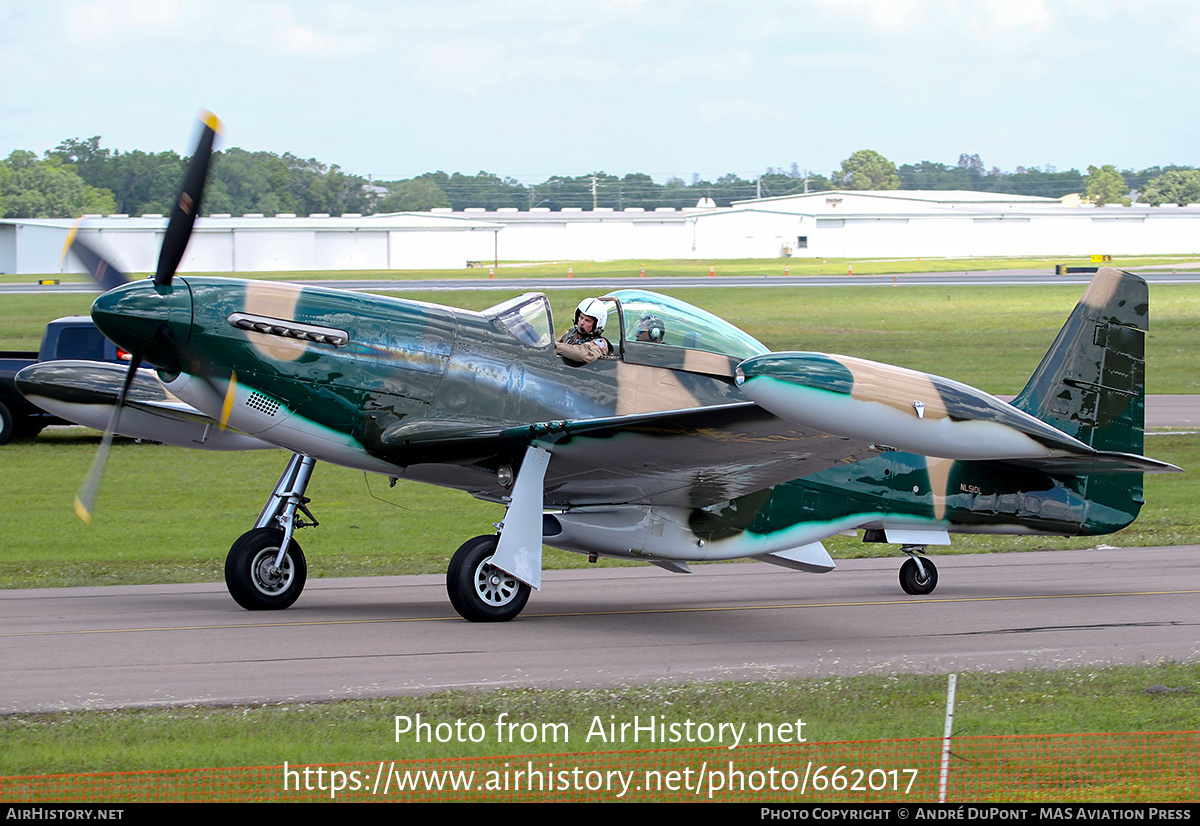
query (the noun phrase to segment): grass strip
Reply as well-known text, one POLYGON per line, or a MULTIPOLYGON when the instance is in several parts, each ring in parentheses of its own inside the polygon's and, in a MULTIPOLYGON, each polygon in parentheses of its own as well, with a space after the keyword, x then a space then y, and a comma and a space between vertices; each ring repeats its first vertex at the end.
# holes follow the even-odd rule
MULTIPOLYGON (((228 707, 195 707, 9 715, 0 718, 0 776, 21 775, 293 764, 320 764, 655 748, 646 742, 613 743, 599 728, 651 717, 665 723, 745 723, 748 732, 766 723, 810 743, 936 737, 942 734, 947 682, 944 675, 837 675, 790 679, 767 674, 758 682, 655 683, 580 690, 518 689, 444 692, 425 696, 315 703, 286 702, 228 707), (415 721, 417 715, 433 729, 442 724, 484 732, 478 743, 465 736, 445 742, 417 742, 414 733, 396 734, 396 716, 415 721), (501 738, 496 723, 504 713, 503 723, 517 725, 501 738)), ((965 673, 958 676, 955 734, 970 736, 1195 730, 1200 714, 1200 663, 1162 663, 1139 667, 1071 667, 1060 670, 965 673)))

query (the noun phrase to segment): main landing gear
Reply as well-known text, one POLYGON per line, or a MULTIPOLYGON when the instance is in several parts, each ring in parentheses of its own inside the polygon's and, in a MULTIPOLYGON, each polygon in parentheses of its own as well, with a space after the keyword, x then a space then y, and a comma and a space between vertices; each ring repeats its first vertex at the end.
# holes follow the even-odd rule
MULTIPOLYGON (((303 552, 293 537, 294 530, 319 524, 307 507, 310 500, 305 495, 316 462, 312 457, 294 453, 254 526, 235 541, 227 556, 225 568, 226 585, 230 594, 239 605, 248 610, 278 610, 287 608, 298 599, 306 583, 307 565, 303 552)), ((447 590, 451 602, 460 615, 473 622, 498 622, 511 620, 521 613, 530 596, 532 586, 491 564, 501 542, 498 535, 486 535, 467 540, 454 555, 447 570, 447 590)), ((540 499, 536 504, 533 542, 540 540, 540 499)), ((540 543, 536 569, 540 572, 540 543)))
POLYGON ((309 499, 304 495, 315 465, 314 458, 294 453, 254 527, 236 540, 228 553, 225 568, 225 579, 229 593, 238 604, 248 610, 276 610, 288 608, 300 595, 306 582, 307 568, 303 552, 292 536, 295 529, 318 525, 307 506, 309 499))
POLYGON ((901 551, 909 555, 909 559, 904 562, 899 571, 899 580, 901 587, 908 595, 925 595, 933 592, 937 584, 938 578, 938 572, 932 560, 917 556, 926 552, 926 545, 903 545, 901 551))
POLYGON ((499 543, 499 535, 484 535, 468 540, 456 552, 452 558, 447 571, 447 592, 453 606, 463 618, 473 622, 501 622, 513 619, 523 610, 531 592, 530 586, 491 564, 499 543))

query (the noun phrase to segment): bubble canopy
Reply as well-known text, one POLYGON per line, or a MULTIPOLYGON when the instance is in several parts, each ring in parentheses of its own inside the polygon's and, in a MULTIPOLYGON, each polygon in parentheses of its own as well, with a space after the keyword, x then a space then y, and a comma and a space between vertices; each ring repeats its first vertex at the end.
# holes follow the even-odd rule
POLYGON ((620 303, 624 341, 634 342, 639 320, 645 316, 655 316, 662 322, 664 329, 661 343, 665 345, 726 355, 740 360, 770 352, 768 348, 747 333, 719 317, 685 302, 665 295, 643 290, 619 290, 608 294, 620 303))

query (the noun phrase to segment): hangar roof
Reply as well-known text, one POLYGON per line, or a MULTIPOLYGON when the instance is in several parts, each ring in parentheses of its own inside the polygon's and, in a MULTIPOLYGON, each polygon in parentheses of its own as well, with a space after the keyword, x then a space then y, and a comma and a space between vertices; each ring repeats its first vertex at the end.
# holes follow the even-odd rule
MULTIPOLYGON (((236 217, 225 215, 204 216, 197 219, 196 232, 213 231, 221 232, 242 229, 277 230, 344 230, 352 229, 408 231, 453 230, 500 230, 503 224, 474 217, 426 213, 395 213, 364 216, 350 213, 339 216, 311 215, 306 217, 284 214, 268 217, 254 214, 236 217)), ((167 218, 157 213, 134 217, 125 215, 87 215, 82 218, 81 228, 103 231, 140 230, 166 228, 167 218)), ((69 229, 77 222, 73 219, 0 219, 0 223, 69 229)))
POLYGON ((1000 193, 952 190, 830 190, 734 202, 734 207, 765 206, 809 213, 851 208, 857 211, 922 211, 949 209, 985 209, 992 210, 1010 208, 1060 208, 1064 205, 1061 199, 1000 193))

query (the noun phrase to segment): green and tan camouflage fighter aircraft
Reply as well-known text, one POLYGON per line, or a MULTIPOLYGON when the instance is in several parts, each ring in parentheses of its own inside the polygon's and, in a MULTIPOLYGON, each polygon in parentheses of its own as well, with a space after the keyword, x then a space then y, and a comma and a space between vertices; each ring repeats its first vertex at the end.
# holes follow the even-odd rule
MULTIPOLYGON (((608 354, 586 365, 557 354, 550 304, 542 293, 528 293, 480 312, 404 300, 289 284, 175 275, 200 202, 216 121, 206 122, 152 280, 128 281, 76 237, 73 248, 108 288, 91 308, 96 325, 134 358, 123 379, 108 378, 109 434, 121 430, 122 408, 149 416, 171 414, 200 428, 212 447, 279 446, 294 453, 254 527, 235 541, 226 560, 226 581, 232 597, 246 609, 284 609, 298 599, 306 579, 306 560, 292 532, 313 523, 304 491, 317 460, 451 488, 507 507, 497 534, 466 540, 448 564, 447 589, 455 609, 469 621, 505 621, 517 616, 541 581, 542 544, 597 557, 640 560, 685 573, 689 562, 751 558, 816 574, 836 567, 821 541, 838 533, 863 531, 863 541, 896 543, 907 556, 898 578, 908 594, 929 594, 937 584, 937 569, 923 552, 957 533, 1104 535, 1131 524, 1143 503, 1142 473, 1179 470, 1143 455, 1146 283, 1114 268, 1099 271, 1027 385, 1011 404, 949 379, 861 359, 811 352, 773 352, 735 326, 684 302, 643 290, 617 290, 599 300, 608 354), (161 387, 138 376, 142 362, 156 368, 161 387)), ((23 390, 47 406, 82 393, 63 372, 46 379, 35 372, 23 374, 23 390)), ((102 456, 78 506, 89 519, 102 456)))

